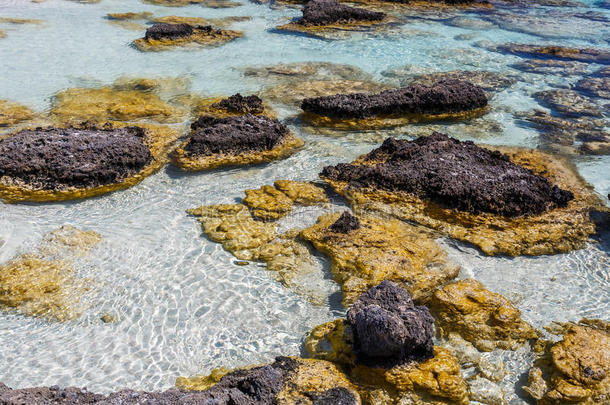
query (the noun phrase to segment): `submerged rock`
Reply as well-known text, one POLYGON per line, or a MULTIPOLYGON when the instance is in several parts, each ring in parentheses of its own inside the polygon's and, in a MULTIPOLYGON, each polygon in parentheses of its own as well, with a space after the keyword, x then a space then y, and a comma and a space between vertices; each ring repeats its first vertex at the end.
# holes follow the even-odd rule
POLYGON ((51 321, 65 321, 73 319, 79 316, 82 309, 79 302, 84 293, 88 290, 90 280, 76 277, 71 258, 84 255, 101 241, 101 236, 94 231, 82 231, 67 224, 46 235, 43 241, 37 249, 30 253, 23 254, 12 259, 7 263, 0 265, 0 308, 7 310, 13 310, 27 316, 43 317, 51 321))
POLYGON ((610 76, 604 76, 602 77, 589 77, 582 79, 576 83, 576 89, 581 92, 585 94, 589 94, 599 98, 610 99, 610 76))
MULTIPOLYGON (((96 88, 72 88, 58 93, 54 96, 50 113, 53 118, 62 123, 74 124, 86 121, 102 124, 108 121, 140 121, 144 120, 165 123, 177 123, 185 120, 188 112, 164 101, 147 86, 143 87, 131 88, 108 86, 96 88)), ((149 81, 150 85, 157 86, 157 81, 149 81)), ((137 82, 142 83, 142 79, 137 82)))
POLYGON ((109 13, 106 15, 106 19, 123 21, 128 20, 141 20, 139 19, 147 20, 153 17, 153 13, 149 12, 127 12, 123 13, 109 13))
POLYGON ((6 100, 0 100, 0 127, 6 127, 21 123, 32 119, 34 115, 33 111, 26 107, 15 103, 10 102, 6 100))
POLYGON ((244 77, 249 78, 254 78, 258 81, 284 82, 289 81, 299 82, 309 80, 353 80, 368 81, 372 79, 372 75, 355 66, 325 62, 300 62, 295 63, 288 63, 269 66, 257 67, 249 67, 243 70, 244 77))
POLYGON ((574 91, 570 90, 559 89, 557 90, 548 90, 535 93, 533 96, 545 105, 568 117, 575 117, 586 116, 601 117, 603 112, 593 103, 586 98, 574 91))
POLYGON ((515 54, 519 56, 523 55, 527 56, 544 57, 592 63, 610 64, 610 51, 601 49, 585 48, 577 48, 561 46, 531 45, 523 44, 506 44, 495 47, 500 51, 515 54))
POLYGON ((587 72, 587 64, 579 62, 561 60, 545 59, 528 59, 528 60, 510 65, 517 69, 527 72, 541 74, 551 74, 563 76, 581 75, 587 72))
POLYGON ((301 237, 312 243, 315 248, 331 258, 331 272, 336 282, 340 284, 343 292, 343 302, 345 307, 354 302, 358 296, 384 280, 391 280, 409 291, 416 301, 421 302, 428 298, 437 287, 457 277, 459 267, 449 262, 445 254, 429 235, 424 230, 394 219, 382 219, 367 215, 358 217, 359 227, 343 233, 331 228, 339 219, 340 213, 323 215, 318 219, 318 223, 311 227, 301 231, 301 237))
POLYGON ((439 133, 426 137, 421 137, 414 141, 398 140, 389 137, 381 147, 368 154, 366 160, 369 164, 360 166, 343 164, 325 167, 321 175, 331 180, 348 182, 352 187, 363 188, 371 188, 410 193, 422 198, 431 200, 441 205, 472 213, 488 212, 511 217, 525 215, 538 214, 555 207, 565 207, 573 197, 571 192, 559 189, 546 179, 512 163, 507 156, 477 146, 471 142, 461 142, 439 133))
POLYGON ((219 27, 224 28, 236 22, 250 21, 253 18, 249 16, 233 16, 207 19, 207 18, 200 17, 172 16, 157 17, 149 21, 156 23, 181 24, 187 24, 193 26, 202 26, 211 25, 215 27, 219 27))
POLYGON ((464 112, 482 108, 487 105, 487 98, 481 88, 468 82, 456 80, 440 81, 431 86, 416 85, 394 90, 387 90, 377 94, 355 93, 304 99, 300 107, 306 112, 334 118, 367 118, 376 116, 410 114, 433 115, 464 112))
POLYGON ((354 343, 353 348, 358 362, 369 366, 390 368, 413 361, 421 362, 434 356, 433 348, 434 320, 426 307, 414 305, 409 293, 394 283, 386 280, 361 295, 354 303, 347 313, 347 322, 354 332, 354 343))
POLYGON ((490 94, 502 90, 511 86, 516 83, 516 79, 505 74, 495 72, 476 70, 472 71, 460 70, 455 71, 439 72, 416 75, 405 79, 401 85, 413 85, 418 84, 428 86, 432 86, 441 81, 455 80, 460 81, 465 81, 481 88, 490 94))
POLYGON ((253 164, 267 162, 288 157, 303 145, 303 141, 296 137, 282 124, 278 120, 250 114, 220 118, 209 116, 201 116, 191 124, 191 136, 175 150, 175 161, 177 165, 187 170, 204 170, 223 166, 253 164))
POLYGON ((596 232, 594 212, 607 212, 607 208, 568 163, 538 151, 515 148, 483 149, 468 141, 463 143, 437 133, 429 138, 419 138, 414 141, 387 139, 383 146, 349 164, 325 167, 321 175, 338 193, 346 197, 357 214, 373 211, 422 224, 455 238, 475 244, 486 254, 533 255, 563 252, 582 247, 590 235, 596 232), (420 159, 430 156, 426 164, 420 159), (451 173, 464 173, 454 177, 451 173))
POLYGON ((564 324, 563 339, 556 343, 547 343, 545 352, 535 363, 529 374, 528 386, 522 388, 541 404, 606 404, 610 398, 610 323, 599 320, 584 320, 577 324, 564 324))
POLYGON ((445 337, 457 332, 464 340, 470 341, 477 349, 484 351, 490 351, 496 348, 509 349, 515 349, 530 339, 537 338, 537 332, 526 322, 521 319, 520 311, 515 308, 508 300, 499 294, 491 292, 484 287, 481 283, 473 279, 466 279, 449 284, 439 290, 435 291, 429 305, 436 320, 436 324, 440 335, 445 337))
POLYGON ((193 26, 183 23, 174 24, 164 23, 157 23, 147 29, 144 38, 137 39, 132 43, 136 48, 142 51, 160 51, 177 47, 190 46, 194 45, 203 46, 218 46, 243 36, 243 33, 239 31, 225 30, 213 28, 211 25, 200 26, 202 25, 193 26))

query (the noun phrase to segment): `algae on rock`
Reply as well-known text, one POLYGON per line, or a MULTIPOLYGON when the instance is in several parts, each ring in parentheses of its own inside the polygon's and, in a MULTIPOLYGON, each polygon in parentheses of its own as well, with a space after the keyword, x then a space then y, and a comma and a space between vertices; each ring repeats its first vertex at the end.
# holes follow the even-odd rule
POLYGON ((96 245, 101 239, 100 235, 92 231, 81 231, 69 225, 65 225, 47 234, 38 248, 31 253, 23 254, 0 266, 0 308, 14 310, 27 316, 42 317, 52 321, 65 321, 73 319, 79 316, 81 310, 79 301, 83 294, 89 290, 90 280, 76 277, 71 258, 83 255, 96 245))
POLYGON ((341 214, 328 214, 320 217, 317 224, 302 231, 300 236, 313 244, 316 249, 329 256, 331 260, 331 272, 336 280, 342 287, 344 297, 343 302, 346 306, 352 303, 361 294, 384 280, 394 281, 409 291, 417 302, 422 302, 429 298, 435 289, 456 277, 459 271, 459 267, 449 262, 444 252, 434 241, 428 232, 420 227, 416 227, 395 219, 383 219, 367 215, 359 216, 361 227, 347 233, 333 232, 330 228, 341 214))
POLYGON ((548 342, 544 353, 535 363, 529 374, 529 386, 523 387, 540 405, 579 404, 585 405, 604 404, 610 403, 610 323, 600 320, 584 320, 577 324, 564 324, 563 339, 556 343, 548 342))
POLYGON ((32 119, 34 115, 33 111, 26 107, 6 100, 0 100, 0 127, 6 127, 21 123, 32 119))
POLYGON ((496 348, 509 349, 515 349, 530 339, 536 338, 538 334, 530 324, 522 320, 520 312, 505 298, 501 295, 488 290, 479 282, 473 279, 465 279, 447 285, 440 289, 435 291, 429 303, 432 312, 435 317, 437 329, 441 336, 448 336, 452 333, 456 333, 482 351, 490 351, 496 348))

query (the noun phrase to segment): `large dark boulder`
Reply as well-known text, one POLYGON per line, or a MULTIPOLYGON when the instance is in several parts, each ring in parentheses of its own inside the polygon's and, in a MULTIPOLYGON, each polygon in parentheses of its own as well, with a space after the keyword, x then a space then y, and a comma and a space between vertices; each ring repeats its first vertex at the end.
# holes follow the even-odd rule
POLYGON ((5 177, 35 189, 61 190, 69 187, 86 188, 115 183, 138 172, 151 162, 153 158, 148 147, 145 143, 145 130, 139 127, 128 127, 113 129, 83 128, 52 128, 19 131, 13 136, 0 140, 0 177, 5 177))
POLYGON ((326 25, 340 22, 345 23, 353 21, 379 21, 384 19, 386 15, 381 12, 376 12, 360 8, 351 7, 340 3, 335 0, 310 0, 302 9, 303 16, 299 23, 305 25, 326 25))
POLYGON ((145 35, 145 39, 152 39, 156 40, 167 39, 175 39, 189 36, 193 34, 193 27, 188 24, 179 24, 157 23, 147 29, 145 35))
POLYGON ((354 334, 354 350, 358 362, 373 367, 384 367, 388 368, 414 361, 423 361, 434 356, 433 348, 434 320, 426 307, 420 306, 415 306, 409 293, 395 283, 387 280, 363 293, 349 310, 347 314, 347 322, 351 327, 354 334))
POLYGON ((238 93, 211 105, 216 108, 223 109, 227 111, 244 114, 249 113, 254 114, 258 114, 262 113, 264 109, 262 101, 257 95, 243 96, 239 93, 238 93))
POLYGON ((262 116, 257 116, 249 114, 234 117, 218 118, 207 116, 199 117, 191 126, 192 132, 190 139, 185 148, 186 152, 191 156, 206 156, 223 153, 237 154, 244 152, 251 152, 271 149, 281 142, 283 138, 289 134, 289 130, 277 120, 262 116))
POLYGON ((487 98, 483 89, 467 81, 457 80, 442 80, 430 86, 417 84, 402 88, 384 91, 377 94, 366 94, 362 93, 342 94, 312 98, 307 98, 302 101, 301 108, 306 112, 336 118, 364 118, 387 115, 430 114, 456 113, 470 111, 487 106, 487 98))
POLYGON ((477 146, 472 141, 462 142, 439 133, 426 137, 421 137, 412 141, 389 138, 378 148, 369 153, 365 159, 380 162, 372 165, 341 164, 324 168, 321 174, 322 178, 348 182, 350 187, 376 189, 397 192, 406 192, 424 199, 428 199, 444 206, 476 214, 486 212, 511 217, 538 214, 555 207, 565 207, 574 197, 570 191, 563 190, 552 184, 545 178, 521 166, 515 164, 504 154, 477 146))

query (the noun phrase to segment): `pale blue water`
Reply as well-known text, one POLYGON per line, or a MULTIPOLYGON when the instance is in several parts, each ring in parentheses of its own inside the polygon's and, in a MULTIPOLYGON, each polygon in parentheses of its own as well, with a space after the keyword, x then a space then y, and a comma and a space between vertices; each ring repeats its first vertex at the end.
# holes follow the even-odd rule
MULTIPOLYGON (((343 309, 333 304, 315 306, 275 281, 258 265, 236 266, 232 256, 202 236, 199 224, 185 214, 185 209, 204 204, 231 202, 243 195, 243 190, 269 183, 278 178, 313 180, 324 165, 348 161, 374 147, 373 143, 357 136, 327 137, 308 134, 294 125, 292 129, 307 141, 307 148, 289 159, 264 166, 185 175, 170 167, 130 189, 91 200, 57 204, 0 205, 0 239, 7 241, 0 249, 0 263, 33 247, 45 233, 65 223, 100 232, 105 241, 78 265, 80 274, 100 280, 100 287, 87 298, 91 308, 78 322, 55 324, 5 313, 0 314, 0 381, 14 387, 57 384, 83 386, 102 393, 125 386, 157 391, 172 386, 176 376, 205 373, 218 366, 231 367, 270 360, 277 354, 299 354, 302 337, 311 327, 342 315, 343 309), (106 311, 118 314, 118 324, 102 324, 97 315, 106 311)), ((501 132, 477 139, 458 126, 445 129, 450 135, 495 144, 537 146, 539 133, 518 123, 511 112, 542 108, 530 97, 535 91, 574 83, 579 77, 525 74, 506 66, 523 59, 488 51, 476 45, 479 41, 565 44, 608 48, 610 24, 569 16, 574 13, 594 11, 610 19, 610 12, 589 2, 578 8, 540 7, 530 11, 540 24, 507 23, 485 30, 458 28, 433 19, 433 15, 410 19, 405 29, 432 33, 415 36, 411 30, 385 37, 357 34, 344 41, 327 41, 269 32, 271 28, 300 13, 295 9, 272 8, 247 2, 235 9, 210 9, 195 5, 179 8, 156 7, 133 0, 102 0, 98 5, 52 0, 37 4, 24 0, 0 0, 0 17, 38 18, 46 21, 40 26, 0 24, 8 36, 0 41, 0 99, 8 99, 41 111, 48 109, 52 94, 68 87, 105 85, 120 77, 189 77, 194 93, 225 94, 260 91, 267 82, 241 76, 242 68, 290 62, 324 61, 354 65, 384 81, 383 71, 409 64, 440 71, 457 69, 502 71, 518 76, 519 82, 492 98, 493 111, 487 117, 500 123, 501 132), (103 17, 109 12, 150 11, 157 15, 180 15, 212 18, 237 15, 253 17, 251 21, 236 23, 231 27, 245 32, 245 38, 214 49, 142 53, 128 45, 143 33, 111 25, 103 17), (475 36, 463 41, 455 36, 471 33, 475 36)), ((609 234, 603 243, 564 255, 512 259, 484 257, 471 248, 447 240, 442 244, 463 268, 463 276, 475 276, 489 287, 514 300, 526 319, 539 328, 553 320, 577 320, 584 316, 610 318, 609 234)), ((573 157, 581 174, 604 196, 610 192, 610 156, 573 157)), ((313 208, 301 210, 285 220, 284 227, 309 225, 321 211, 313 208)), ((323 274, 328 265, 321 258, 316 284, 330 296, 339 288, 323 274)), ((528 366, 525 357, 515 362, 516 372, 505 382, 509 388, 528 366)), ((282 119, 297 111, 278 106, 282 119)), ((493 21, 492 16, 472 14, 467 17, 493 21)), ((590 65, 591 73, 601 67, 590 65)), ((513 396, 512 404, 523 401, 513 396)))

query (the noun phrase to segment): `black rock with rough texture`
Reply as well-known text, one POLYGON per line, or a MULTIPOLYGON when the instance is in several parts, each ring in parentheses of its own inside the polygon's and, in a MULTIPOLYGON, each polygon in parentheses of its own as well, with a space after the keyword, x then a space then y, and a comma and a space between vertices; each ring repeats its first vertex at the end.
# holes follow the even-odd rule
POLYGON ((351 7, 340 3, 335 0, 311 0, 305 4, 302 10, 303 16, 298 22, 303 25, 326 25, 341 22, 345 23, 352 21, 380 21, 384 19, 386 15, 381 12, 376 12, 360 8, 351 7))
POLYGON ((144 129, 137 127, 129 127, 113 129, 81 128, 52 128, 21 131, 10 137, 0 140, 0 177, 6 176, 37 189, 58 190, 69 187, 86 188, 115 183, 138 172, 153 160, 148 146, 144 142, 145 134, 144 129))
POLYGON ((231 112, 247 114, 245 113, 258 114, 262 113, 264 109, 262 101, 258 96, 254 95, 243 97, 240 92, 212 105, 213 107, 223 109, 231 112))
POLYGON ((85 389, 71 388, 61 389, 55 386, 18 389, 13 390, 0 383, 0 405, 48 404, 75 405, 79 404, 130 405, 150 404, 155 405, 273 405, 277 403, 276 397, 291 374, 298 366, 296 361, 287 357, 278 357, 275 362, 269 365, 245 370, 239 370, 226 374, 218 383, 207 390, 186 392, 176 389, 150 393, 141 391, 125 390, 112 393, 107 396, 90 393, 85 389))
POLYGON ((145 35, 145 39, 152 39, 156 40, 167 39, 175 39, 189 36, 193 34, 193 27, 188 24, 179 24, 157 23, 147 29, 145 35))
POLYGON ((304 111, 334 118, 363 118, 387 115, 456 113, 474 110, 487 106, 487 98, 483 89, 467 81, 457 80, 442 80, 431 86, 416 84, 407 87, 391 90, 387 90, 377 94, 354 93, 303 99, 301 107, 304 111))
POLYGON ((357 217, 353 216, 349 211, 343 211, 342 215, 328 228, 333 232, 346 234, 353 230, 360 229, 360 222, 357 217))
POLYGON ((433 346, 434 320, 427 308, 423 306, 415 306, 409 293, 395 283, 387 280, 363 293, 347 312, 347 322, 352 328, 354 335, 354 349, 358 362, 373 367, 383 367, 390 368, 413 361, 423 361, 434 356, 433 346))
POLYGON ((345 388, 341 387, 335 387, 322 392, 308 393, 307 395, 312 401, 312 405, 355 405, 358 403, 352 392, 345 388))
POLYGON ((368 154, 366 159, 381 162, 373 165, 363 165, 342 164, 324 167, 321 176, 328 179, 348 182, 350 187, 359 188, 365 187, 391 191, 401 191, 410 193, 424 199, 428 199, 443 206, 473 213, 487 212, 512 217, 524 215, 539 214, 549 209, 566 206, 574 197, 572 193, 561 189, 543 177, 535 174, 530 170, 512 163, 506 155, 477 146, 472 141, 462 142, 439 133, 411 141, 387 138, 382 145, 368 154))
POLYGON ((192 131, 191 138, 185 148, 189 155, 200 156, 207 156, 222 153, 238 154, 244 152, 251 152, 271 149, 281 142, 283 138, 289 134, 289 130, 277 120, 262 116, 257 116, 249 114, 234 117, 218 118, 207 116, 200 117, 191 125, 192 131))

